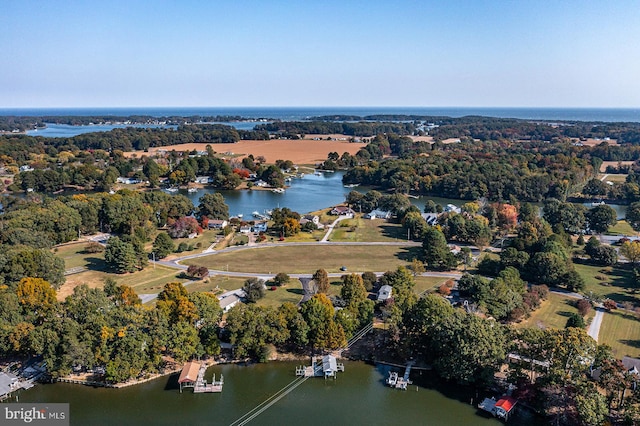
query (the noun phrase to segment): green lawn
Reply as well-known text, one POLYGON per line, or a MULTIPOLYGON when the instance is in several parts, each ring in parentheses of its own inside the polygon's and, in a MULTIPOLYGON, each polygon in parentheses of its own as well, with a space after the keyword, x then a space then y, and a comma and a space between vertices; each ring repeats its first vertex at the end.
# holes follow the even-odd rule
POLYGON ((400 224, 394 224, 382 219, 376 219, 372 220, 356 217, 356 218, 344 220, 338 223, 338 226, 333 231, 330 237, 331 241, 368 242, 407 241, 407 235, 400 224))
POLYGON ((223 276, 212 276, 204 280, 195 282, 190 284, 186 287, 189 292, 208 292, 223 293, 227 291, 235 290, 243 287, 246 278, 229 277, 223 276))
POLYGON ((631 286, 633 272, 630 270, 629 265, 621 265, 610 267, 597 266, 575 263, 575 270, 582 276, 585 281, 586 287, 582 293, 589 295, 593 294, 602 298, 609 298, 618 302, 623 302, 628 301, 634 303, 640 303, 640 298, 636 292, 635 288, 631 286))
POLYGON ((296 304, 300 301, 303 295, 303 290, 300 281, 296 279, 292 279, 286 286, 280 287, 276 287, 276 290, 272 290, 268 286, 265 296, 257 302, 258 305, 265 306, 278 307, 286 302, 290 302, 296 304))
POLYGON ((298 247, 290 246, 257 248, 219 254, 187 260, 184 264, 194 264, 212 269, 235 271, 249 272, 263 274, 283 272, 288 273, 306 273, 311 274, 321 268, 331 273, 339 273, 341 266, 345 266, 348 272, 381 271, 395 270, 399 266, 407 266, 413 258, 418 257, 419 247, 376 246, 362 246, 356 247, 348 246, 319 245, 298 247))
POLYGON ((419 295, 425 292, 437 290, 439 286, 449 279, 448 278, 438 277, 430 277, 417 276, 415 279, 416 284, 414 288, 414 292, 419 295))
POLYGON ((604 314, 602 325, 599 334, 599 343, 611 346, 613 351, 613 355, 617 358, 621 358, 625 356, 640 357, 640 322, 633 314, 617 310, 604 314))
POLYGON ((629 224, 626 220, 619 220, 615 226, 609 228, 606 234, 613 235, 624 235, 631 236, 636 235, 636 233, 629 224))
POLYGON ((58 257, 63 259, 65 263, 65 269, 80 267, 90 268, 94 262, 90 259, 95 258, 103 258, 103 253, 93 253, 91 254, 83 252, 89 243, 83 242, 81 243, 77 243, 60 246, 53 249, 54 254, 58 257))
MULTIPOLYGON (((538 327, 564 329, 568 318, 571 313, 578 313, 575 303, 576 299, 569 298, 561 295, 551 293, 547 300, 543 301, 540 307, 532 313, 530 317, 515 326, 519 328, 528 327, 538 327)), ((592 310, 584 321, 588 323, 590 318, 595 314, 592 310)))

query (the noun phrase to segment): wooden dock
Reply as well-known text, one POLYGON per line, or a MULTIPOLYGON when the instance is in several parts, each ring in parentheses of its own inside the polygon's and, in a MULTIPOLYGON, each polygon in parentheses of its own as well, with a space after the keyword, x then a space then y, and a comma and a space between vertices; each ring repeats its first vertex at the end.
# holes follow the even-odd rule
POLYGON ((344 363, 337 363, 335 357, 329 355, 322 358, 318 357, 312 357, 312 366, 302 366, 296 367, 296 376, 311 377, 325 377, 325 379, 332 376, 335 380, 337 371, 344 372, 344 363))
POLYGON ((411 362, 406 365, 405 372, 403 377, 399 377, 398 372, 389 372, 389 376, 386 381, 387 385, 394 388, 399 389, 406 390, 408 386, 413 383, 409 378, 411 369, 413 365, 413 362, 411 362))

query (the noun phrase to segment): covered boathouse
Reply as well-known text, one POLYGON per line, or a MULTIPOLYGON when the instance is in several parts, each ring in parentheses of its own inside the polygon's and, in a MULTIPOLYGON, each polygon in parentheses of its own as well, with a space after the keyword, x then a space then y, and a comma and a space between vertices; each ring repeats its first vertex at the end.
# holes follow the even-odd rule
POLYGON ((179 377, 178 381, 180 388, 180 392, 182 392, 183 387, 189 387, 194 388, 196 384, 198 378, 198 374, 200 369, 200 364, 196 362, 192 361, 185 364, 183 368, 179 377))
POLYGON ((185 388, 191 387, 195 393, 215 393, 222 392, 222 390, 224 379, 222 375, 220 377, 220 381, 216 381, 214 373, 212 382, 208 383, 204 378, 207 367, 205 363, 200 363, 192 361, 185 364, 178 380, 180 387, 180 393, 184 387, 185 388))

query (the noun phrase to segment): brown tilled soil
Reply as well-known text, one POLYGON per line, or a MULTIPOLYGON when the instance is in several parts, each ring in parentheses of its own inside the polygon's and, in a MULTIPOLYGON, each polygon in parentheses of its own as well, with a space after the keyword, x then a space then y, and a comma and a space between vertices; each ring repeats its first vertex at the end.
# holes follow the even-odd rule
MULTIPOLYGON (((296 164, 312 164, 326 160, 329 152, 336 152, 341 156, 345 151, 353 155, 361 148, 365 146, 365 143, 351 143, 344 141, 310 140, 305 139, 303 140, 272 140, 264 141, 248 140, 225 144, 210 144, 216 153, 232 153, 236 155, 247 155, 251 154, 255 157, 264 156, 267 163, 274 163, 277 159, 290 160, 296 164)), ((174 150, 178 151, 205 150, 207 143, 191 143, 177 145, 149 148, 148 152, 137 151, 124 153, 128 157, 135 156, 151 155, 159 151, 169 151, 174 150)))

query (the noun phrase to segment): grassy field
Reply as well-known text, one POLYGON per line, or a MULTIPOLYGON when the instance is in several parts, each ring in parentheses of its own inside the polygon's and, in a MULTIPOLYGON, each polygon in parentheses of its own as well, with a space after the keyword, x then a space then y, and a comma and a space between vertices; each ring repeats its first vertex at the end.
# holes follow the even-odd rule
POLYGON ((611 346, 613 351, 613 355, 617 358, 621 358, 625 356, 637 357, 640 356, 640 322, 636 317, 629 313, 622 311, 614 311, 609 313, 604 314, 602 325, 599 334, 599 343, 611 346))
POLYGON ((619 220, 615 226, 609 228, 606 234, 611 235, 624 235, 631 236, 636 235, 636 233, 629 224, 626 220, 619 220))
POLYGON ((259 248, 227 253, 222 253, 185 261, 184 264, 194 264, 212 269, 239 271, 257 273, 312 273, 321 268, 331 273, 339 273, 341 267, 345 266, 348 272, 381 271, 394 270, 400 265, 406 266, 417 254, 418 247, 376 246, 363 246, 359 247, 323 245, 298 247, 288 246, 259 248))
POLYGON ((425 277, 419 276, 414 278, 416 283, 414 288, 414 292, 419 295, 425 292, 437 290, 438 287, 443 283, 448 280, 448 278, 438 277, 425 277))
MULTIPOLYGON (((625 182, 628 175, 626 174, 606 174, 606 177, 604 180, 605 182, 608 181, 612 182, 623 183, 625 182)), ((604 173, 602 173, 598 175, 598 179, 602 179, 605 175, 604 173)))
POLYGON ((390 223, 381 219, 377 219, 371 220, 358 217, 341 221, 333 231, 330 237, 330 241, 370 242, 406 241, 407 236, 400 224, 390 223))
POLYGON ((60 288, 57 292, 58 299, 62 300, 68 295, 72 293, 75 287, 82 284, 86 284, 92 288, 102 288, 104 284, 105 279, 109 277, 114 279, 118 285, 127 285, 133 288, 136 293, 159 293, 167 282, 184 282, 188 280, 178 277, 180 271, 158 265, 155 268, 151 265, 144 269, 144 270, 129 274, 118 274, 105 272, 104 270, 90 270, 80 273, 67 276, 67 280, 60 288))
POLYGON ((595 266, 576 263, 575 268, 585 281, 586 286, 583 293, 587 295, 593 294, 602 298, 609 298, 618 302, 623 302, 627 301, 635 303, 640 303, 640 298, 635 288, 631 287, 632 277, 633 272, 626 265, 610 267, 595 266))
POLYGON ((189 292, 210 292, 221 293, 242 288, 246 279, 242 278, 221 276, 211 276, 204 280, 195 282, 188 285, 186 288, 189 292))
MULTIPOLYGON (((551 293, 547 300, 543 301, 540 307, 532 313, 530 317, 515 326, 519 328, 530 327, 538 327, 562 329, 565 327, 568 318, 571 313, 578 313, 575 303, 576 299, 569 298, 561 295, 551 293)), ((584 320, 588 323, 595 313, 591 311, 584 320)))
POLYGON ((90 268, 94 262, 98 259, 102 260, 103 256, 102 253, 87 254, 84 251, 89 243, 83 242, 54 247, 54 254, 58 257, 63 259, 65 263, 65 270, 81 267, 90 268))
POLYGON ((276 290, 272 290, 268 286, 265 296, 257 302, 258 305, 265 306, 278 307, 286 302, 290 302, 296 304, 301 300, 303 293, 302 285, 298 279, 292 279, 285 287, 276 287, 276 290))

